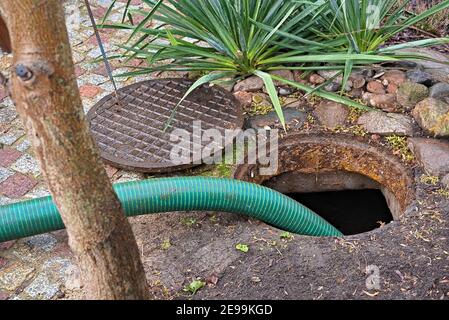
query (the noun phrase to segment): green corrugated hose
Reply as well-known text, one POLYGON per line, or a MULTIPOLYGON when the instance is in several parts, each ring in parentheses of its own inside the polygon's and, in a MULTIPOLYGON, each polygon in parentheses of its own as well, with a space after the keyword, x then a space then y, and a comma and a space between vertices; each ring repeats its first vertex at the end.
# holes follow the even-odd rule
MULTIPOLYGON (((215 211, 241 214, 258 219, 284 230, 303 235, 318 236, 342 236, 341 232, 309 209, 290 198, 273 190, 257 185, 236 180, 199 177, 184 177, 182 178, 172 178, 154 179, 118 184, 114 186, 116 192, 127 216, 134 216, 152 213, 158 213, 184 211, 215 211)), ((63 229, 64 225, 51 196, 0 207, 0 242, 26 237, 63 229)))

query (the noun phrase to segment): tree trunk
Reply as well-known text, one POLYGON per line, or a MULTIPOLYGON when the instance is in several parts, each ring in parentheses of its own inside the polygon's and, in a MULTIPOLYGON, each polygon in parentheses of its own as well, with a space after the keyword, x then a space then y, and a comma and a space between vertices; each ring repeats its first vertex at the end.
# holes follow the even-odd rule
POLYGON ((6 25, 3 20, 1 16, 0 17, 0 49, 4 51, 5 52, 10 52, 11 50, 11 46, 10 42, 9 35, 6 25))
POLYGON ((28 132, 45 178, 67 228, 70 246, 76 255, 80 266, 85 290, 89 299, 146 299, 148 294, 146 280, 135 238, 111 185, 88 130, 76 81, 63 10, 60 0, 22 0, 18 1, 0 0, 0 12, 8 27, 12 45, 14 70, 8 84, 9 90, 28 132))

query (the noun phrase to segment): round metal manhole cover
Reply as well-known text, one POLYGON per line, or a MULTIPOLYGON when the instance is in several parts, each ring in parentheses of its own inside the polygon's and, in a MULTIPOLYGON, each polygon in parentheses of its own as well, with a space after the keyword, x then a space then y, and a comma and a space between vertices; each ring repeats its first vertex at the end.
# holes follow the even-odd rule
POLYGON ((108 95, 98 102, 87 114, 93 136, 100 150, 102 158, 108 163, 117 167, 129 170, 152 173, 161 173, 184 169, 198 165, 195 153, 212 142, 201 139, 205 131, 211 129, 225 137, 226 130, 242 129, 243 123, 242 107, 232 94, 219 87, 205 85, 195 90, 185 99, 173 114, 175 107, 194 82, 187 79, 163 79, 140 82, 118 90, 118 104, 115 95, 108 95), (174 148, 180 149, 184 156, 188 153, 188 160, 181 163, 178 159, 173 160, 174 148), (179 140, 173 139, 176 133, 184 133, 183 143, 179 140), (190 134, 190 145, 186 145, 187 138, 185 134, 190 134), (165 130, 168 122, 171 126, 165 130), (168 120, 173 116, 172 122, 168 120))

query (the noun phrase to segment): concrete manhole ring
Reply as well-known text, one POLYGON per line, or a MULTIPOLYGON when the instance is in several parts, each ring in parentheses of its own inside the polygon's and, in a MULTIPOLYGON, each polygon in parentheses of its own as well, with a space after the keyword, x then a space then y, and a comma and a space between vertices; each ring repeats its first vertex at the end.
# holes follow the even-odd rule
POLYGON ((353 136, 322 133, 315 134, 291 133, 279 140, 279 163, 277 172, 272 175, 260 175, 258 170, 262 167, 258 164, 244 164, 237 167, 234 177, 241 180, 265 185, 283 193, 337 191, 351 189, 355 190, 368 188, 381 190, 386 199, 394 220, 399 220, 416 198, 414 177, 411 169, 385 147, 359 139, 353 136))

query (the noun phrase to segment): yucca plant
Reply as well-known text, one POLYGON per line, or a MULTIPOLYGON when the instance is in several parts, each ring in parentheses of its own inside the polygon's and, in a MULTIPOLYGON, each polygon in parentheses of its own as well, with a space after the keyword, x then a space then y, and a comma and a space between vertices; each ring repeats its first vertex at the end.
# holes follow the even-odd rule
MULTIPOLYGON (((369 53, 388 52, 388 48, 381 49, 381 46, 397 34, 427 18, 449 7, 449 0, 445 0, 423 12, 418 15, 411 15, 406 13, 405 9, 412 0, 328 0, 328 9, 321 11, 317 18, 318 28, 314 28, 315 32, 325 39, 333 39, 342 37, 347 38, 347 49, 351 49, 354 53, 369 53)), ((422 42, 412 42, 402 45, 403 48, 427 45, 436 45, 448 41, 448 37, 447 38, 432 39, 422 42)))
MULTIPOLYGON (((429 59, 416 54, 405 53, 400 50, 411 48, 433 46, 449 43, 449 38, 435 38, 417 41, 407 42, 397 45, 389 46, 385 45, 392 37, 425 19, 444 10, 449 7, 449 0, 445 0, 417 15, 406 14, 405 9, 411 0, 331 0, 325 1, 319 0, 314 2, 315 11, 308 17, 314 20, 309 30, 322 38, 323 43, 330 41, 337 44, 330 50, 363 55, 378 55, 400 59, 429 59)), ((349 76, 354 64, 354 60, 348 59, 345 64, 345 82, 349 76)), ((294 39, 296 35, 287 35, 290 39, 294 39)), ((364 63, 361 59, 357 63, 364 63)), ((298 42, 298 46, 303 45, 298 42)))
POLYGON ((122 57, 144 59, 150 64, 122 76, 135 76, 156 71, 197 71, 205 74, 189 88, 186 96, 204 83, 213 82, 237 81, 253 75, 262 78, 281 123, 285 124, 281 106, 273 80, 277 80, 307 92, 357 108, 368 108, 347 98, 313 88, 272 75, 270 71, 282 69, 299 69, 306 70, 333 69, 345 74, 343 88, 353 68, 369 63, 399 60, 418 56, 390 53, 401 48, 418 45, 423 46, 444 42, 448 39, 434 39, 383 48, 378 47, 389 38, 387 34, 395 34, 410 25, 449 5, 448 0, 427 12, 409 19, 403 18, 401 7, 394 9, 395 0, 203 0, 142 0, 147 9, 134 10, 126 3, 122 23, 107 23, 108 16, 114 6, 113 2, 102 24, 102 28, 115 28, 131 30, 131 35, 127 43, 121 46, 125 51, 122 57), (374 19, 366 12, 380 5, 380 16, 374 19), (138 24, 133 23, 138 14, 144 19, 138 24), (150 21, 157 27, 147 27, 150 21), (381 23, 381 27, 377 27, 377 22, 381 23))
MULTIPOLYGON (((157 71, 198 71, 205 74, 195 82, 186 95, 190 94, 194 89, 207 82, 237 81, 253 75, 262 78, 282 125, 284 118, 276 89, 273 83, 274 78, 308 92, 314 92, 314 89, 298 83, 293 83, 269 74, 273 70, 290 68, 292 63, 306 63, 328 61, 343 64, 348 58, 378 61, 375 56, 362 56, 342 54, 322 54, 337 44, 345 45, 340 39, 330 40, 326 44, 316 41, 319 37, 308 29, 310 23, 307 19, 315 10, 315 6, 308 6, 311 2, 288 0, 143 0, 149 9, 133 10, 127 5, 122 23, 107 23, 107 18, 115 3, 111 5, 101 27, 132 30, 128 43, 122 46, 125 51, 124 56, 130 59, 145 59, 150 67, 141 67, 122 76, 134 76, 157 71), (293 41, 300 41, 303 46, 284 52, 293 41), (137 25, 132 22, 138 14, 144 18, 137 25), (147 27, 150 20, 158 26, 153 28, 147 27), (285 38, 284 34, 291 34, 295 40, 285 38)), ((325 98, 360 108, 366 107, 338 95, 317 90, 315 93, 325 98)), ((338 65, 330 68, 342 69, 338 65)))

